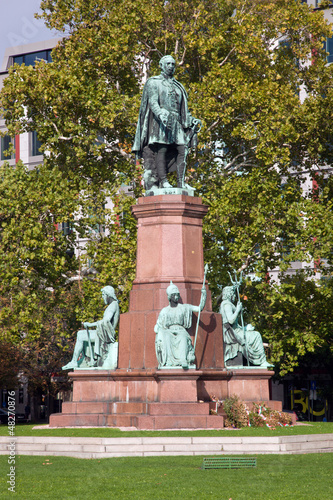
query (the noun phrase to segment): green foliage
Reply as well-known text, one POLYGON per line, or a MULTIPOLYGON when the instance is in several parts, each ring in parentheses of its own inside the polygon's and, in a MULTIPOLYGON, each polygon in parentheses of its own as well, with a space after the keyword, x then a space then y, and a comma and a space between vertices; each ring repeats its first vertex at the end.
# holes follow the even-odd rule
POLYGON ((97 226, 103 225, 103 233, 97 232, 91 235, 86 247, 83 262, 89 269, 89 261, 92 266, 91 270, 93 279, 88 279, 91 275, 88 270, 88 278, 82 280, 82 286, 84 299, 82 320, 85 321, 94 316, 97 305, 101 315, 104 306, 101 300, 100 290, 106 283, 110 283, 116 288, 121 312, 126 312, 128 308, 128 296, 135 276, 136 264, 136 222, 131 214, 131 206, 134 202, 133 197, 121 191, 113 193, 112 200, 112 207, 106 209, 102 208, 101 213, 95 213, 97 226))
POLYGON ((8 390, 14 390, 18 388, 18 378, 20 363, 20 353, 16 346, 11 343, 9 339, 3 338, 1 335, 0 340, 0 387, 5 388, 8 390))
POLYGON ((70 307, 73 301, 75 287, 71 279, 77 271, 77 262, 71 258, 74 244, 74 235, 65 235, 57 229, 56 223, 67 220, 69 214, 74 212, 76 206, 75 195, 71 190, 68 182, 56 168, 51 172, 43 166, 30 172, 20 161, 14 168, 5 163, 0 169, 0 252, 2 256, 0 267, 0 337, 2 347, 10 340, 13 352, 11 356, 16 370, 20 370, 29 378, 30 390, 42 386, 51 387, 51 375, 60 369, 63 356, 67 349, 68 337, 71 329, 77 327, 77 321, 70 307))
POLYGON ((47 302, 57 301, 68 287, 68 279, 76 270, 76 262, 70 257, 74 242, 73 235, 66 236, 57 229, 56 223, 68 219, 68 214, 73 212, 75 206, 74 195, 71 191, 67 181, 62 180, 61 174, 54 169, 53 173, 42 167, 30 172, 19 162, 14 168, 5 163, 0 169, 0 251, 2 256, 0 268, 1 325, 5 328, 10 328, 11 334, 18 339, 28 330, 30 335, 38 334, 43 324, 42 316, 47 313, 47 302))
MULTIPOLYGON (((298 272, 293 276, 283 276, 280 285, 272 284, 268 281, 263 281, 255 286, 249 283, 245 292, 252 295, 252 302, 248 307, 251 318, 268 341, 270 345, 270 358, 274 364, 278 364, 280 375, 284 375, 293 368, 297 367, 301 359, 308 353, 321 354, 332 352, 332 316, 333 298, 332 279, 323 278, 319 280, 310 279, 302 272, 298 272), (264 309, 265 315, 261 314, 264 309)), ((329 368, 330 362, 325 362, 329 368)))

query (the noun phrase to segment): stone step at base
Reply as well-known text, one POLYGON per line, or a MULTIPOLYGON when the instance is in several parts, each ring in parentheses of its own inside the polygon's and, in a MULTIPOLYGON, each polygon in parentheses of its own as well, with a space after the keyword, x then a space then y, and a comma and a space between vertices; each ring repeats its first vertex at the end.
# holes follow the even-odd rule
POLYGON ((106 425, 105 420, 104 414, 69 414, 59 413, 50 415, 49 424, 50 427, 73 427, 78 426, 97 427, 106 425))
POLYGON ((62 405, 62 412, 65 414, 76 414, 87 413, 91 414, 108 413, 108 402, 64 402, 62 405))
POLYGON ((63 403, 62 410, 64 414, 101 414, 126 414, 149 415, 185 415, 189 414, 196 415, 209 415, 210 409, 210 403, 166 403, 120 402, 89 402, 83 401, 81 402, 71 402, 63 403))
POLYGON ((86 414, 82 413, 78 414, 65 414, 52 414, 50 417, 49 426, 53 428, 56 427, 106 427, 136 427, 137 421, 137 415, 124 415, 96 414, 86 414))
POLYGON ((148 404, 148 409, 147 414, 151 416, 169 416, 181 415, 186 416, 186 415, 207 416, 209 415, 209 403, 202 403, 196 402, 198 403, 152 403, 148 404))
POLYGON ((153 430, 172 429, 194 429, 199 428, 206 429, 210 428, 214 429, 223 428, 224 420, 223 416, 201 415, 157 415, 153 416, 149 415, 101 414, 65 414, 54 414, 50 416, 50 427, 62 427, 85 426, 101 427, 105 426, 114 427, 135 427, 139 429, 153 430))
POLYGON ((62 408, 62 412, 68 414, 73 413, 71 414, 91 413, 96 414, 100 413, 109 414, 147 414, 148 403, 142 402, 108 402, 81 401, 77 402, 71 402, 63 403, 62 408))
POLYGON ((224 419, 222 416, 200 415, 164 415, 152 416, 149 415, 145 416, 137 416, 137 428, 144 430, 180 429, 219 429, 224 427, 224 419))

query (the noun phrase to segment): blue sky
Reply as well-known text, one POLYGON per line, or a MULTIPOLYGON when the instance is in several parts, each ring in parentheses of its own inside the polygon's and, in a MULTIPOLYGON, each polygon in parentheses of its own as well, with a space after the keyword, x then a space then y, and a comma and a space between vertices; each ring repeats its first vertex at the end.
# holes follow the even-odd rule
POLYGON ((34 13, 39 11, 41 0, 0 0, 0 20, 1 24, 0 41, 0 68, 1 66, 6 48, 28 43, 46 40, 59 37, 56 33, 51 31, 45 27, 43 21, 34 19, 34 13))

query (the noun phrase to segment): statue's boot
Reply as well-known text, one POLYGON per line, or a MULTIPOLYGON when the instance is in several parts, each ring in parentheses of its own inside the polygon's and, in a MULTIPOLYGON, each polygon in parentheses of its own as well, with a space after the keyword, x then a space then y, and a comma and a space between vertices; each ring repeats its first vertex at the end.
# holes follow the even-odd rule
POLYGON ((177 164, 177 187, 180 188, 185 189, 186 187, 185 180, 184 182, 185 175, 186 163, 184 162, 179 163, 181 164, 177 164))
POLYGON ((62 370, 66 370, 78 368, 78 363, 75 361, 73 360, 71 361, 64 366, 63 365, 62 370))
POLYGON ((89 366, 92 367, 97 367, 98 365, 99 357, 94 357, 94 359, 89 362, 89 366))
POLYGON ((164 160, 165 159, 157 159, 156 166, 159 182, 159 187, 162 188, 172 188, 172 187, 167 180, 167 176, 166 167, 164 160))
POLYGON ((160 188, 172 188, 172 184, 171 186, 170 183, 165 179, 161 181, 160 182, 160 188))

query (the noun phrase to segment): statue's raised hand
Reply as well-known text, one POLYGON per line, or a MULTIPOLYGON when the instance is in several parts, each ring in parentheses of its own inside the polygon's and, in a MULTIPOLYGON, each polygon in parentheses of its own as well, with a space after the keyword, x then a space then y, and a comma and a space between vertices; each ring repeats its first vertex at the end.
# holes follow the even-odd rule
POLYGON ((196 119, 194 118, 192 122, 193 126, 194 126, 196 131, 199 132, 201 130, 202 124, 201 120, 200 119, 196 119))
POLYGON ((242 310, 243 306, 241 302, 239 301, 238 300, 237 307, 238 312, 240 312, 242 310))

